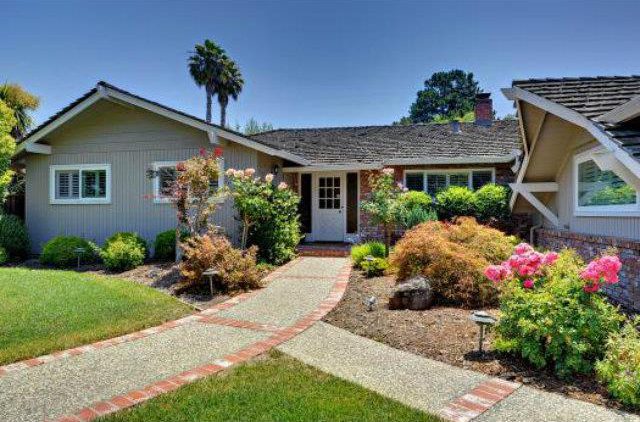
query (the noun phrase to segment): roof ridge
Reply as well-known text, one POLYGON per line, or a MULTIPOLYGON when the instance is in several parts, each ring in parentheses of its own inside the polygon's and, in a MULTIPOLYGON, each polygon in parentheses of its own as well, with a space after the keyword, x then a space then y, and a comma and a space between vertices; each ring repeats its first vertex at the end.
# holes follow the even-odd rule
POLYGON ((564 77, 556 77, 538 78, 518 79, 514 79, 512 82, 512 86, 518 83, 535 82, 561 82, 584 81, 613 80, 628 79, 636 79, 640 80, 640 75, 631 74, 633 75, 612 75, 586 76, 564 77))

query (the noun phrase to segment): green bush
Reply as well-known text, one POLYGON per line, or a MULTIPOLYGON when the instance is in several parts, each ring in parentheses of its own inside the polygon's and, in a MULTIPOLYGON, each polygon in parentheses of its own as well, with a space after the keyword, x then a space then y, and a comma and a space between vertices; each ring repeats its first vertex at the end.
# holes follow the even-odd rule
POLYGON ((354 267, 360 268, 363 261, 366 256, 371 256, 375 258, 385 258, 385 245, 382 243, 373 241, 362 244, 353 246, 351 249, 351 257, 354 267))
POLYGON ((132 269, 140 265, 144 262, 145 252, 141 245, 137 242, 131 240, 131 238, 123 237, 110 240, 102 250, 101 256, 105 266, 110 271, 119 272, 132 269))
POLYGON ((0 246, 0 265, 2 265, 8 262, 9 258, 9 257, 6 251, 3 247, 0 246))
POLYGON ((607 341, 605 358, 596 364, 596 371, 599 380, 606 384, 607 388, 611 395, 627 405, 640 408, 640 331, 640 317, 636 317, 635 321, 627 323, 620 333, 613 333, 607 341))
POLYGON ((175 260, 176 256, 176 231, 172 229, 160 233, 157 235, 154 244, 154 258, 160 260, 175 260))
POLYGON ((432 207, 432 200, 430 196, 424 192, 414 191, 409 191, 398 195, 397 218, 398 223, 405 229, 409 229, 423 222, 437 220, 437 215, 432 207))
POLYGON ((57 236, 49 241, 45 244, 39 261, 44 265, 48 265, 60 268, 69 268, 77 266, 78 255, 75 249, 81 248, 85 250, 80 256, 81 264, 88 264, 96 262, 99 257, 98 253, 99 249, 95 244, 82 238, 75 236, 57 236))
POLYGON ((107 249, 111 243, 118 240, 122 240, 126 242, 132 242, 142 249, 145 257, 148 257, 148 246, 146 240, 136 233, 132 232, 118 232, 107 238, 104 244, 103 249, 107 249))
POLYGON ((7 254, 9 259, 23 259, 27 257, 30 251, 30 243, 27 229, 23 222, 19 217, 12 215, 0 215, 0 246, 4 248, 7 254))
POLYGON ((466 187, 456 186, 450 186, 450 187, 437 193, 436 196, 438 219, 445 220, 450 220, 458 216, 473 216, 475 213, 475 197, 473 192, 466 187))
POLYGON ((495 346, 497 350, 518 354, 539 368, 551 366, 559 377, 566 377, 576 373, 591 373, 595 362, 603 356, 603 345, 609 336, 619 330, 623 316, 599 294, 590 294, 583 291, 584 281, 580 279, 577 269, 583 266, 582 260, 572 251, 564 250, 551 268, 541 288, 525 289, 518 283, 504 286, 500 300, 501 317, 496 332, 495 346))
POLYGON ((494 220, 501 220, 507 218, 509 214, 509 190, 504 186, 493 184, 486 184, 479 189, 474 193, 475 197, 475 209, 477 220, 484 223, 494 220))
POLYGON ((387 270, 389 266, 388 262, 385 258, 381 258, 377 257, 370 261, 365 260, 360 263, 361 267, 364 271, 367 277, 375 277, 383 275, 386 270, 387 270))

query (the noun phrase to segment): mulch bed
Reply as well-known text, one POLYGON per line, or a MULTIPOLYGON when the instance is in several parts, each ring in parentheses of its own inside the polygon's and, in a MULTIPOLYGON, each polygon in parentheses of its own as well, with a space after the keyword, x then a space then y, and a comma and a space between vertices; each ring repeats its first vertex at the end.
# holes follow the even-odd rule
MULTIPOLYGON (((325 317, 324 321, 358 335, 386 344, 395 348, 464 368, 507 379, 517 381, 532 387, 566 395, 572 398, 636 413, 640 412, 625 408, 618 402, 609 398, 606 389, 591 376, 576 376, 569 380, 560 380, 552 372, 535 368, 522 359, 493 351, 491 346, 493 338, 491 332, 486 338, 484 347, 487 352, 481 359, 476 352, 478 347, 478 326, 468 319, 472 310, 436 304, 433 308, 423 311, 397 310, 392 311, 386 307, 396 281, 390 276, 367 279, 360 272, 354 271, 342 301, 325 317), (375 296, 378 302, 373 311, 368 312, 363 302, 371 296, 375 296)), ((498 315, 498 309, 483 309, 494 316, 498 315)))

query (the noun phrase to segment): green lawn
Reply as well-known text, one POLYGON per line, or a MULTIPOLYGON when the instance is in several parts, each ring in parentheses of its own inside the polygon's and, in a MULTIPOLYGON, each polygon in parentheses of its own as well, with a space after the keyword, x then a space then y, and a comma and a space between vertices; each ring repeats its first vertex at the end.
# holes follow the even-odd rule
POLYGON ((153 399, 144 404, 101 419, 100 422, 150 422, 154 421, 181 422, 219 421, 284 422, 352 421, 356 422, 407 421, 418 422, 422 421, 435 422, 439 419, 408 407, 351 383, 321 372, 284 355, 273 352, 268 358, 251 362, 153 399))
POLYGON ((179 301, 153 289, 128 281, 67 271, 0 268, 0 365, 15 361, 77 346, 139 330, 191 313, 192 309, 179 301))

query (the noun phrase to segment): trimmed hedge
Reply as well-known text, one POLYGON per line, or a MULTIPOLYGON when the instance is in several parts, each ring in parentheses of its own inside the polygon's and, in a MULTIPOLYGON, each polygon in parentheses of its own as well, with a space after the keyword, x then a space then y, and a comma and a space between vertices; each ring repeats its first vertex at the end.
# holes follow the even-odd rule
POLYGON ((159 233, 156 237, 154 244, 154 258, 160 260, 169 260, 173 261, 176 257, 176 229, 171 229, 166 231, 159 233))
POLYGON ((50 240, 45 244, 40 258, 40 262, 45 265, 49 265, 59 268, 71 268, 77 265, 78 255, 75 250, 82 247, 85 251, 80 255, 82 264, 95 263, 99 257, 99 249, 94 243, 77 236, 57 236, 50 240))
POLYGON ((16 260, 20 260, 26 258, 30 251, 30 244, 28 232, 26 227, 22 220, 18 217, 13 215, 0 215, 0 247, 3 247, 9 259, 16 260))
POLYGON ((145 257, 148 257, 148 246, 146 240, 138 234, 134 232, 118 232, 113 234, 113 235, 106 239, 103 249, 107 249, 111 243, 118 240, 122 240, 126 242, 132 242, 142 249, 145 257))
POLYGON ((140 265, 144 262, 145 252, 141 245, 132 238, 120 237, 111 240, 105 247, 101 253, 102 258, 105 266, 109 271, 120 272, 132 269, 140 265))

